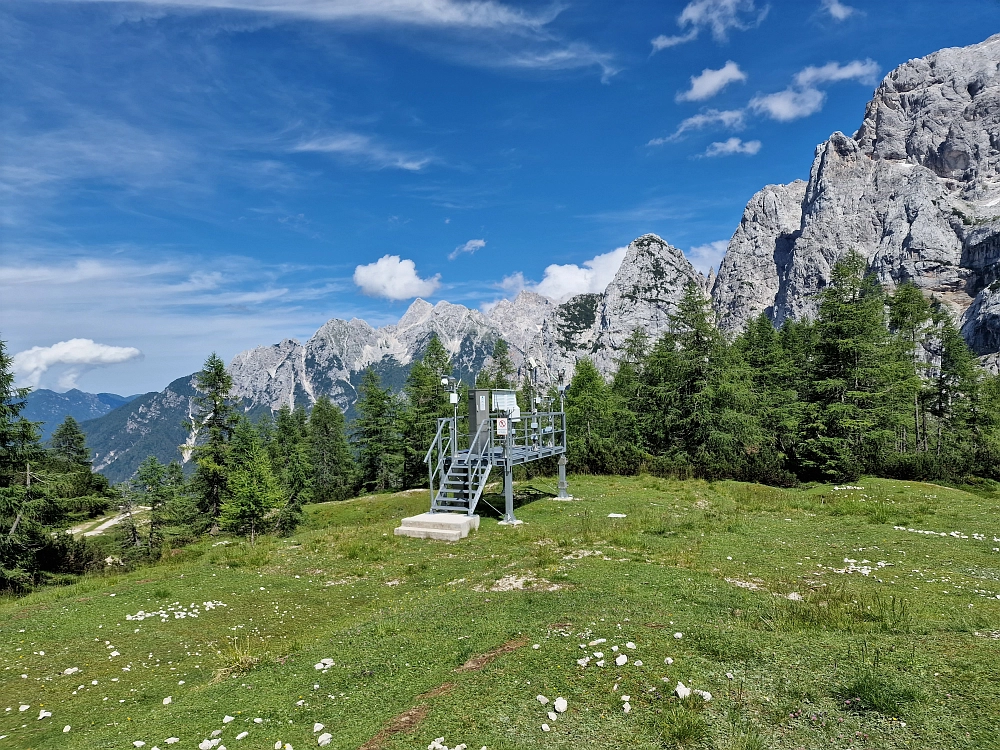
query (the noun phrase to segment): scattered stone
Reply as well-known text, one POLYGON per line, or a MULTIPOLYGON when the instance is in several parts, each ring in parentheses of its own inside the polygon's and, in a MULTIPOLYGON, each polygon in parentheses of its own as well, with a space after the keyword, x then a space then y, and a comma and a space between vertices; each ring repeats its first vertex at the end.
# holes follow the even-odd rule
POLYGON ((235 739, 237 740, 241 740, 245 738, 249 735, 249 732, 245 731, 243 731, 237 735, 235 739))
POLYGON ((670 657, 666 657, 668 658, 665 658, 664 663, 669 666, 670 665, 674 664, 674 660, 670 657))
POLYGON ((625 654, 621 654, 615 658, 615 663, 617 666, 621 666, 628 662, 628 658, 625 654))
POLYGON ((631 710, 631 705, 628 701, 623 704, 623 710, 625 714, 629 714, 631 710))
POLYGON ((536 699, 540 704, 545 705, 549 703, 549 699, 543 695, 538 695, 537 694, 536 699))
POLYGON ((557 697, 553 704, 556 712, 561 713, 565 713, 568 707, 568 704, 565 698, 561 697, 557 697))
POLYGON ((625 644, 627 649, 633 650, 637 647, 635 643, 633 642, 628 642, 625 644))
POLYGON ((318 723, 314 723, 313 728, 313 733, 317 733, 323 730, 326 727, 322 724, 317 722, 318 723))
POLYGON ((550 727, 547 723, 543 723, 541 726, 542 731, 544 732, 548 732, 550 731, 550 727))
POLYGON ((162 700, 163 705, 168 705, 172 703, 172 698, 171 696, 167 696, 162 700))
POLYGON ((67 733, 71 731, 71 727, 70 725, 66 725, 63 730, 63 733, 67 733))
POLYGON ((235 717, 229 715, 225 715, 223 719, 223 724, 227 724, 233 721, 235 717))
POLYGON ((614 513, 608 514, 608 518, 627 518, 626 514, 614 513))
POLYGON ((38 719, 39 720, 40 720, 51 717, 52 713, 49 711, 42 709, 39 714, 38 719))
POLYGON ((674 694, 679 698, 683 700, 691 695, 691 690, 687 687, 681 682, 678 682, 674 690, 674 694))
POLYGON ((673 636, 674 638, 679 640, 683 638, 683 633, 679 632, 675 632, 673 636))
POLYGON ((320 747, 324 747, 330 744, 332 740, 332 734, 328 733, 322 733, 317 739, 318 744, 320 747))
POLYGON ((558 717, 557 713, 553 711, 548 711, 547 715, 550 721, 556 721, 558 717))

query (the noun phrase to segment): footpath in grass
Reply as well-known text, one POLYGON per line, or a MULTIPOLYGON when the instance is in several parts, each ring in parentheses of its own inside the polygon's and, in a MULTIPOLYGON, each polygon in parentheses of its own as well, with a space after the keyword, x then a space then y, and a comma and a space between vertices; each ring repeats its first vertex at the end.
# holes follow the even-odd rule
POLYGON ((855 487, 782 490, 746 484, 614 477, 576 477, 573 503, 544 497, 518 508, 523 527, 501 527, 490 518, 468 539, 455 543, 394 537, 399 518, 426 510, 426 495, 415 492, 310 507, 306 524, 293 538, 257 543, 217 538, 177 552, 165 563, 124 575, 97 577, 0 603, 0 748, 275 748, 425 748, 439 737, 447 747, 528 748, 1000 748, 1000 517, 997 500, 928 484, 865 479, 855 487))

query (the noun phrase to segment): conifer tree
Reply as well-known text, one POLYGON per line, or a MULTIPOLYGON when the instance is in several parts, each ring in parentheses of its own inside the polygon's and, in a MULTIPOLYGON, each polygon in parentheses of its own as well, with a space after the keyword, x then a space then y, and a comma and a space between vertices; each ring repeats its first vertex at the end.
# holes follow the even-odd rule
MULTIPOLYGON (((919 347, 922 329, 932 318, 931 306, 922 293, 913 283, 904 283, 889 297, 889 329, 896 334, 898 343, 905 355, 912 363, 914 376, 919 377, 924 374, 927 368, 921 361, 919 347)), ((919 452, 920 444, 920 404, 921 388, 914 388, 912 414, 913 453, 919 452)), ((905 434, 902 443, 905 449, 909 442, 909 438, 905 434)))
POLYGON ((352 436, 357 454, 360 481, 365 490, 380 491, 400 487, 403 477, 404 460, 398 419, 399 407, 397 399, 388 388, 382 388, 380 377, 369 367, 363 375, 359 390, 359 397, 355 407, 359 415, 355 421, 352 436))
POLYGON ((132 484, 137 504, 150 507, 150 517, 147 536, 148 549, 151 556, 157 556, 161 548, 164 538, 165 512, 172 498, 174 488, 168 476, 168 469, 154 456, 149 456, 139 466, 132 484))
POLYGON ((13 358, 6 353, 6 342, 0 339, 0 487, 6 487, 18 481, 15 476, 25 472, 25 463, 37 458, 43 453, 39 440, 38 423, 28 421, 22 415, 30 388, 14 388, 13 358))
POLYGON ((167 489, 167 499, 163 509, 161 530, 164 540, 171 544, 181 544, 197 537, 204 529, 204 517, 200 512, 197 498, 191 490, 179 462, 173 461, 166 466, 164 483, 167 489))
POLYGON ((820 476, 836 480, 853 479, 865 471, 878 470, 894 447, 899 426, 905 423, 915 391, 919 386, 911 365, 891 340, 885 318, 886 295, 874 275, 866 271, 866 260, 855 251, 834 266, 831 282, 822 292, 817 323, 818 345, 808 416, 804 423, 803 466, 820 476))
POLYGON ((254 426, 247 419, 239 419, 233 430, 227 465, 226 495, 220 511, 220 523, 224 530, 249 537, 251 544, 255 543, 256 537, 267 529, 267 517, 284 502, 279 484, 273 473, 269 457, 254 426))
POLYGON ((86 446, 86 438, 77 421, 71 416, 67 415, 64 420, 53 432, 49 442, 53 455, 72 467, 85 467, 89 469, 91 464, 90 453, 86 446))
POLYGON ((192 429, 197 431, 199 440, 194 449, 193 456, 197 466, 192 484, 199 501, 199 506, 212 526, 216 527, 227 489, 229 443, 237 420, 237 414, 231 400, 232 379, 221 359, 214 352, 206 361, 202 369, 195 376, 195 386, 199 394, 194 400, 196 411, 192 419, 192 429))
POLYGON ((345 422, 343 412, 326 396, 321 396, 314 405, 309 418, 309 445, 312 470, 312 492, 314 502, 324 502, 348 499, 353 495, 355 484, 355 464, 345 432, 345 422))
POLYGON ((411 487, 425 484, 427 477, 424 458, 437 430, 437 419, 452 416, 453 409, 447 398, 447 389, 440 381, 451 375, 451 360, 446 350, 435 333, 431 338, 421 359, 412 364, 404 389, 406 403, 400 414, 401 429, 403 434, 404 463, 404 486, 411 487))
POLYGON ((275 530, 279 535, 286 536, 294 532, 301 522, 303 515, 303 505, 312 501, 312 478, 313 472, 308 444, 304 440, 296 445, 280 473, 282 488, 285 500, 277 515, 275 530))
POLYGON ((489 367, 484 367, 476 378, 476 388, 510 389, 515 387, 514 375, 516 371, 510 356, 508 343, 503 339, 499 339, 495 342, 489 367))

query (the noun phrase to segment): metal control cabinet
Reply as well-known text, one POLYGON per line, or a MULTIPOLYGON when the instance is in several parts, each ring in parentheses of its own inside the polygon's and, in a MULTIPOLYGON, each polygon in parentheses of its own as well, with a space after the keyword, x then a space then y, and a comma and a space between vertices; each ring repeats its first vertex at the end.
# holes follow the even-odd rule
MULTIPOLYGON (((491 393, 489 389, 474 389, 469 392, 468 412, 469 416, 469 435, 470 443, 474 442, 479 431, 480 425, 490 419, 491 393)), ((473 451, 479 450, 482 445, 470 445, 473 451)), ((480 436, 480 443, 486 440, 485 430, 480 436)))

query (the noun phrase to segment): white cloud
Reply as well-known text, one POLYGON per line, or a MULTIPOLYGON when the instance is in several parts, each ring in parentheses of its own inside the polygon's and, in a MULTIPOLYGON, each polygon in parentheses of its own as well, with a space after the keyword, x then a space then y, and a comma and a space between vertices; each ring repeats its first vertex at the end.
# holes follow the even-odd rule
POLYGON ((546 70, 566 70, 596 66, 602 69, 602 82, 607 83, 620 69, 613 64, 613 55, 595 50, 588 45, 578 42, 571 42, 555 49, 541 50, 525 50, 496 57, 496 62, 506 67, 546 70))
POLYGON ((833 61, 822 66, 809 66, 795 75, 795 83, 801 87, 812 87, 820 83, 850 80, 856 80, 860 83, 875 84, 880 69, 877 63, 871 59, 851 61, 843 66, 833 61))
POLYGON ((721 69, 715 70, 708 68, 704 69, 700 75, 690 77, 691 85, 690 90, 677 94, 676 101, 702 101, 716 95, 730 83, 746 81, 747 74, 740 69, 738 64, 732 61, 728 61, 721 69))
POLYGON ((726 42, 730 29, 746 30, 762 22, 769 10, 769 6, 765 6, 758 11, 753 0, 692 0, 685 7, 677 19, 678 26, 682 29, 687 29, 686 33, 674 36, 660 35, 652 40, 653 52, 691 41, 697 38, 701 30, 709 29, 717 42, 726 42))
POLYGON ((773 119, 784 122, 795 120, 813 114, 821 109, 825 101, 826 93, 814 88, 801 89, 789 88, 783 91, 768 95, 758 95, 752 99, 749 107, 759 114, 765 114, 773 119))
POLYGON ((602 293, 618 271, 627 251, 627 247, 621 247, 586 261, 581 266, 574 264, 553 264, 546 267, 542 281, 536 284, 527 282, 520 271, 505 277, 499 286, 512 297, 524 289, 540 294, 560 302, 579 294, 590 293, 602 293))
POLYGON ((808 116, 822 109, 827 95, 817 88, 817 84, 850 80, 855 80, 861 83, 874 83, 880 68, 872 59, 862 61, 856 60, 843 65, 832 62, 822 66, 810 66, 797 73, 791 86, 782 91, 767 95, 756 95, 748 106, 755 112, 766 115, 776 120, 786 122, 808 116))
POLYGON ((431 296, 440 285, 440 274, 428 279, 421 279, 416 272, 414 260, 402 259, 397 255, 385 255, 374 263, 356 266, 353 277, 354 282, 366 295, 395 300, 402 300, 418 297, 431 296))
POLYGON ((142 353, 138 348, 114 346, 97 343, 90 339, 75 338, 46 347, 35 346, 30 349, 19 352, 13 356, 12 367, 20 382, 33 388, 37 387, 43 375, 51 368, 61 365, 66 366, 59 380, 59 388, 68 389, 76 387, 76 380, 87 370, 97 367, 118 364, 141 357, 142 353))
POLYGON ((720 240, 691 248, 685 254, 696 269, 707 276, 711 268, 719 269, 718 268, 725 254, 729 244, 728 240, 720 240))
POLYGON ((410 171, 419 171, 431 163, 432 159, 428 157, 421 157, 393 150, 377 142, 367 135, 353 133, 340 133, 334 135, 319 137, 297 144, 292 150, 296 152, 316 152, 336 154, 359 160, 379 169, 386 168, 395 168, 410 171))
POLYGON ((651 139, 646 146, 656 146, 677 140, 688 131, 697 130, 716 125, 733 130, 743 129, 745 118, 745 110, 722 110, 710 109, 705 112, 697 114, 682 121, 674 133, 670 136, 651 139))
POLYGON ((708 157, 714 157, 740 154, 745 155, 756 155, 760 150, 762 144, 759 140, 755 140, 743 142, 740 138, 732 137, 722 142, 713 142, 707 149, 704 155, 708 157))
POLYGON ((449 255, 449 260, 454 260, 460 255, 466 253, 473 254, 478 250, 482 248, 488 243, 483 239, 472 239, 454 249, 449 255))
POLYGON ((822 0, 822 7, 829 15, 837 21, 843 21, 859 12, 856 8, 846 5, 838 0, 822 0))
MULTIPOLYGON (((534 29, 542 27, 554 19, 560 10, 559 6, 552 6, 544 12, 533 15, 517 8, 490 0, 463 2, 455 0, 320 0, 119 0, 123 2, 155 5, 158 9, 173 8, 204 10, 234 10, 297 17, 311 20, 381 24, 492 29, 509 27, 534 29)), ((103 2, 106 0, 77 0, 83 2, 103 2)))

